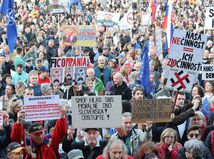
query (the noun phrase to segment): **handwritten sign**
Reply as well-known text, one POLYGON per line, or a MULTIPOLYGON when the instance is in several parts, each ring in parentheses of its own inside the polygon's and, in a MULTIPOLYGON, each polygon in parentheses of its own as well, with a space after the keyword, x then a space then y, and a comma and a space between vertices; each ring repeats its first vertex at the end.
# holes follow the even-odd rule
POLYGON ((173 34, 172 43, 170 50, 170 52, 168 61, 167 66, 170 69, 169 74, 166 86, 168 89, 180 91, 182 90, 186 92, 190 92, 193 84, 194 84, 202 65, 202 60, 203 52, 205 48, 207 38, 206 35, 175 29, 173 34))
POLYGON ((132 107, 132 122, 135 123, 144 123, 145 121, 162 122, 168 122, 171 120, 172 106, 172 100, 170 99, 147 99, 145 100, 139 101, 133 100, 131 101, 132 107))
POLYGON ((119 127, 121 126, 121 122, 122 108, 121 96, 91 96, 85 97, 72 97, 71 102, 72 108, 71 106, 72 112, 72 119, 74 128, 104 128, 119 127))
POLYGON ((208 8, 207 8, 206 12, 205 25, 205 29, 214 29, 214 7, 210 7, 208 8))
POLYGON ((24 97, 24 101, 25 117, 25 121, 34 121, 47 120, 51 120, 58 119, 59 117, 60 106, 59 103, 59 96, 57 95, 54 95, 50 96, 38 96, 28 97, 24 97))

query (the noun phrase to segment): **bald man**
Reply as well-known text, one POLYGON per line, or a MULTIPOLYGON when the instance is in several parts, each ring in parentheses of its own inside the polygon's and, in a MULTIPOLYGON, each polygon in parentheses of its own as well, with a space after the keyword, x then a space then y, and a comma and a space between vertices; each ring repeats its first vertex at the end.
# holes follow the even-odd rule
POLYGON ((123 81, 123 77, 124 78, 122 74, 121 73, 117 73, 113 76, 113 80, 114 84, 110 89, 110 92, 115 95, 120 95, 122 96, 122 100, 130 100, 132 97, 131 89, 127 86, 126 82, 123 81))

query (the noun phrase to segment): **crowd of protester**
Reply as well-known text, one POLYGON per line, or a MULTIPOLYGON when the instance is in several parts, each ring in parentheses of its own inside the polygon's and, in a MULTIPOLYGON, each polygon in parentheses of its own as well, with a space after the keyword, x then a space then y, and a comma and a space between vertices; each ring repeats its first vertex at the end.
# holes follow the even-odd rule
MULTIPOLYGON (((144 50, 150 43, 154 43, 156 29, 161 27, 166 10, 167 1, 157 0, 157 11, 155 20, 147 25, 142 25, 143 12, 151 13, 151 1, 145 0, 107 0, 100 1, 96 0, 72 1, 66 6, 67 12, 60 14, 49 14, 46 9, 50 1, 38 0, 22 0, 14 3, 15 9, 16 24, 18 33, 17 43, 13 53, 9 53, 6 30, 6 18, 1 14, 0 21, 0 54, 1 58, 0 81, 0 97, 3 107, 3 124, 0 128, 0 158, 19 159, 25 158, 30 159, 67 159, 172 159, 214 159, 214 81, 205 81, 199 76, 190 93, 170 91, 165 87, 168 75, 165 68, 168 58, 168 49, 164 47, 166 43, 166 31, 162 29, 162 53, 157 56, 157 49, 155 45, 149 48, 150 93, 146 94, 145 89, 142 85, 140 78, 144 50), (105 95, 121 95, 122 99, 121 128, 95 128, 73 129, 71 119, 72 114, 68 109, 72 96, 102 96, 105 95), (148 121, 142 124, 131 123, 131 100, 155 99, 171 97, 174 106, 172 112, 171 122, 163 123, 155 123, 148 121), (47 95, 59 95, 61 108, 59 120, 35 122, 24 122, 25 115, 23 97, 34 96, 45 96, 47 95), (50 68, 51 57, 77 57, 84 56, 89 59, 86 81, 81 85, 74 81, 71 75, 67 76, 62 83, 58 80, 51 81, 50 68), (97 47, 64 46, 59 27, 62 25, 94 25, 96 29, 96 35, 97 47), (107 11, 113 13, 120 13, 122 18, 132 7, 133 13, 133 27, 129 30, 122 30, 118 27, 96 26, 96 19, 98 11, 107 11), (204 99, 208 99, 210 110, 209 116, 205 116, 200 110, 204 99)), ((175 29, 186 30, 196 33, 206 34, 207 38, 206 46, 203 55, 203 64, 214 64, 214 31, 204 29, 206 8, 213 6, 214 0, 172 0, 172 22, 175 29)))

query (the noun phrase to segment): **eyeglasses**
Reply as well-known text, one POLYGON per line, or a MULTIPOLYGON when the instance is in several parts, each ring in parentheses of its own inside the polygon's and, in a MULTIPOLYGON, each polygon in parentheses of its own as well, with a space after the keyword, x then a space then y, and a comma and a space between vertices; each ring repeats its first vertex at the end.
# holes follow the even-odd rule
POLYGON ((165 138, 175 139, 174 138, 176 137, 172 136, 165 136, 165 138))
POLYGON ((198 138, 199 136, 199 134, 195 134, 191 133, 189 135, 192 139, 193 137, 198 138))

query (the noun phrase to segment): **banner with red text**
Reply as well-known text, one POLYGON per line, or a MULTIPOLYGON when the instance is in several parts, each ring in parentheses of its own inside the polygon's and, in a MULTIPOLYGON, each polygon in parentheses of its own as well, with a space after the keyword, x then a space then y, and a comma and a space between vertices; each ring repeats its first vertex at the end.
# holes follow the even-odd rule
POLYGON ((25 121, 33 121, 50 120, 59 119, 60 114, 59 113, 60 109, 59 100, 59 96, 57 95, 52 95, 50 96, 38 96, 24 97, 24 103, 25 117, 25 121))
POLYGON ((82 84, 85 80, 86 76, 87 64, 87 58, 85 57, 55 57, 57 58, 52 58, 50 64, 51 68, 50 71, 50 75, 52 83, 56 80, 59 80, 60 83, 67 82, 64 80, 69 79, 71 83, 74 79, 78 84, 82 84))

